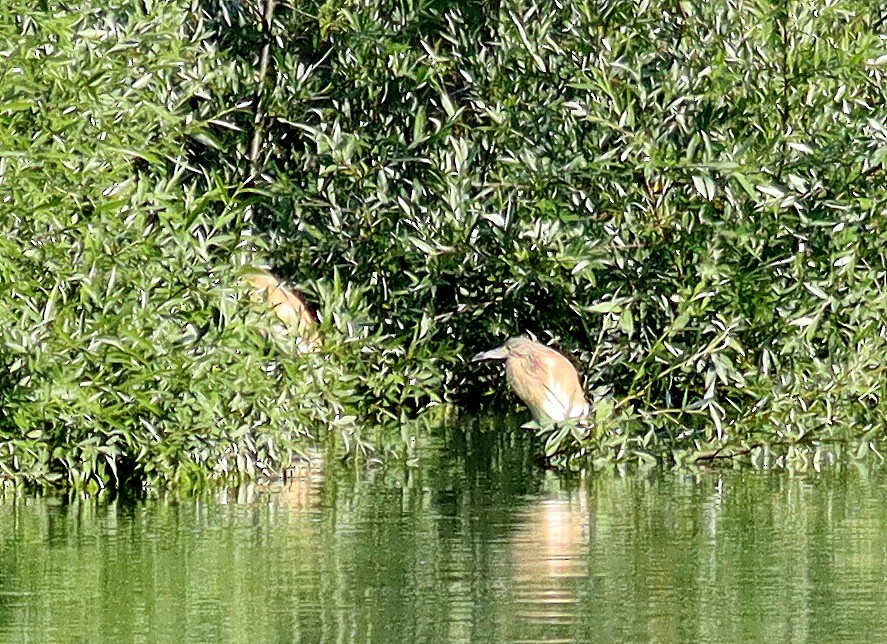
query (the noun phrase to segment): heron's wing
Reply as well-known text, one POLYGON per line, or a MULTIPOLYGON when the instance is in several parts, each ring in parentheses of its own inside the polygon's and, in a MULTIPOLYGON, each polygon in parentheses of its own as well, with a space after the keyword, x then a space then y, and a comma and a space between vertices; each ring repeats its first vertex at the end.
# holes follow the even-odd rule
POLYGON ((545 396, 540 405, 542 409, 551 420, 558 422, 571 418, 578 418, 584 416, 588 413, 588 406, 575 369, 570 361, 552 350, 551 354, 546 354, 540 362, 544 362, 545 382, 545 396))

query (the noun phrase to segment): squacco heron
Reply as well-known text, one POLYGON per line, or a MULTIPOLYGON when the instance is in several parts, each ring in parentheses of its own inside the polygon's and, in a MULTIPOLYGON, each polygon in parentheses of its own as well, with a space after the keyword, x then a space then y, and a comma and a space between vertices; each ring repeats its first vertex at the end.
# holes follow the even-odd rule
POLYGON ((277 317, 289 332, 293 334, 299 339, 298 347, 301 352, 308 352, 314 350, 320 341, 320 336, 316 331, 317 319, 309 307, 304 297, 299 293, 291 289, 268 272, 261 269, 252 269, 244 274, 244 279, 251 288, 250 299, 254 302, 266 301, 273 309, 277 317))
POLYGON ((524 337, 516 337, 508 340, 500 347, 475 355, 471 361, 492 360, 504 360, 507 380, 517 395, 529 408, 535 420, 540 423, 564 421, 568 419, 582 418, 588 414, 589 406, 585 398, 578 373, 569 360, 552 348, 524 337))

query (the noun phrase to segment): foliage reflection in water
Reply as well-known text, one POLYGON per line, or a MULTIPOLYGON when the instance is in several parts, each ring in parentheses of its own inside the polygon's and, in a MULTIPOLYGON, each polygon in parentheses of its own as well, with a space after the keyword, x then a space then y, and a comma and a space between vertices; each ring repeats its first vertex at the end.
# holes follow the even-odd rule
POLYGON ((834 468, 819 474, 749 471, 704 472, 694 476, 660 472, 563 480, 534 464, 539 447, 528 434, 472 423, 443 431, 419 451, 419 467, 391 466, 367 472, 334 468, 323 476, 303 477, 287 487, 251 487, 206 498, 123 501, 0 497, 0 641, 223 641, 302 642, 875 641, 887 638, 883 615, 887 607, 887 477, 882 469, 834 468))

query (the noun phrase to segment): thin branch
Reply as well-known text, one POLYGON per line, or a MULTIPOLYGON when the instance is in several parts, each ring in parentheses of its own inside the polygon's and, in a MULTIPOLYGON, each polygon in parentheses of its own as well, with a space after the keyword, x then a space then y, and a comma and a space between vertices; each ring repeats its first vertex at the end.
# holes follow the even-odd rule
POLYGON ((271 55, 273 16, 277 0, 265 0, 263 11, 262 26, 264 41, 260 58, 260 64, 256 90, 253 100, 254 123, 253 134, 248 157, 250 164, 250 175, 255 176, 258 172, 258 157, 263 141, 263 129, 262 125, 265 118, 263 107, 263 100, 265 92, 265 83, 271 64, 271 55))

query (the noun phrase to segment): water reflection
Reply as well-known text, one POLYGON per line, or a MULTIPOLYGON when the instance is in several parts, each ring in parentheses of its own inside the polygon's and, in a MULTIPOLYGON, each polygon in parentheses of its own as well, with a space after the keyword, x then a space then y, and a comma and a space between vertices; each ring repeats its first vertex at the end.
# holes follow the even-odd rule
POLYGON ((518 514, 516 528, 509 541, 509 550, 513 565, 512 579, 517 607, 516 614, 529 625, 547 627, 549 632, 535 637, 532 641, 560 642, 573 641, 568 635, 570 625, 576 621, 579 610, 580 592, 588 577, 587 551, 588 545, 588 509, 586 492, 582 488, 560 496, 544 496, 534 499, 530 505, 518 514))
POLYGON ((887 600, 887 477, 882 469, 835 468, 812 476, 770 472, 721 471, 688 476, 665 472, 625 475, 603 474, 581 480, 563 480, 534 465, 538 447, 526 434, 481 427, 444 429, 420 453, 419 468, 399 465, 368 470, 326 467, 275 486, 253 486, 204 498, 156 498, 135 503, 102 499, 48 499, 0 495, 0 641, 205 641, 318 642, 877 641, 887 638, 883 615, 887 600))

